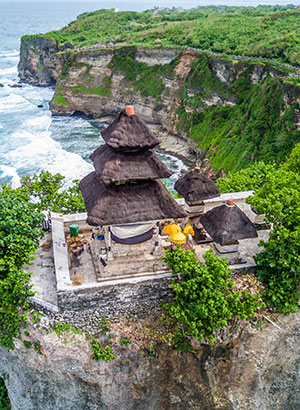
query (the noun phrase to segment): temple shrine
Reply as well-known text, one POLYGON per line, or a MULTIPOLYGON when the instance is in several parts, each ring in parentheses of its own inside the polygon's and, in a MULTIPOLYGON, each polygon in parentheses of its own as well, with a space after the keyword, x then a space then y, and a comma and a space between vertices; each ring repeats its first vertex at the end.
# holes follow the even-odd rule
POLYGON ((93 227, 93 239, 90 243, 97 279, 130 275, 148 272, 161 272, 166 269, 161 259, 163 249, 160 244, 159 223, 166 220, 172 220, 186 217, 186 213, 183 209, 172 197, 159 179, 170 177, 172 173, 159 159, 152 149, 160 143, 143 120, 135 114, 132 106, 128 106, 118 116, 102 133, 105 144, 96 149, 91 156, 95 170, 82 179, 79 185, 87 209, 87 223, 93 227))

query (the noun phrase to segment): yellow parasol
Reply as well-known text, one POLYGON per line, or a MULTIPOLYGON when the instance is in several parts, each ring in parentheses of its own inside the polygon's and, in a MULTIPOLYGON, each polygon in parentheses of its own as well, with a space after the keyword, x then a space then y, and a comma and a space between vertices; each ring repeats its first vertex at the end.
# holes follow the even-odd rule
POLYGON ((175 233, 170 235, 170 241, 175 244, 184 244, 186 241, 186 236, 181 232, 177 232, 175 233))
POLYGON ((183 232, 186 237, 188 234, 192 234, 190 235, 194 236, 194 231, 191 225, 192 224, 187 224, 184 229, 183 232))
POLYGON ((171 223, 173 224, 166 225, 163 229, 163 231, 167 234, 171 236, 172 235, 173 235, 178 232, 181 232, 181 228, 177 224, 171 223))

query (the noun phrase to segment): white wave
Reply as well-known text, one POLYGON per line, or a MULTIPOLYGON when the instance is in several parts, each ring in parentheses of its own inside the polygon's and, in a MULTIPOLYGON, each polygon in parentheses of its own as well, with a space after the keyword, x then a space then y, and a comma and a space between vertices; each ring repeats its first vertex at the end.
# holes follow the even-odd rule
POLYGON ((2 57, 0 54, 1 63, 5 63, 8 64, 10 63, 12 65, 17 65, 17 64, 19 60, 19 55, 15 56, 14 55, 12 56, 6 56, 2 55, 2 57))
POLYGON ((4 69, 0 69, 0 76, 8 75, 9 74, 17 74, 18 72, 17 70, 17 66, 13 66, 13 67, 6 68, 4 69))
POLYGON ((20 95, 12 93, 11 94, 0 99, 0 112, 13 112, 27 110, 27 109, 32 107, 32 104, 20 95))
MULTIPOLYGON (((14 165, 22 174, 26 173, 31 174, 40 172, 42 170, 47 170, 53 174, 59 173, 66 177, 66 184, 68 185, 75 179, 81 178, 93 170, 92 165, 83 160, 81 156, 64 150, 59 143, 53 140, 49 131, 41 132, 41 129, 35 129, 36 133, 22 129, 13 134, 13 138, 21 138, 25 141, 15 150, 5 154, 6 160, 14 165)), ((34 123, 31 119, 25 123, 33 125, 34 123)), ((41 117, 45 122, 50 117, 41 117)), ((36 125, 40 125, 37 120, 36 125)))
POLYGON ((16 168, 4 165, 0 165, 0 179, 8 179, 8 181, 13 189, 14 189, 20 186, 20 178, 17 172, 16 168))
POLYGON ((14 49, 15 50, 7 51, 0 51, 0 57, 8 57, 19 56, 19 51, 18 51, 14 49))
POLYGON ((35 133, 41 131, 47 131, 49 128, 51 124, 51 118, 50 113, 49 111, 49 115, 45 115, 34 117, 32 117, 28 119, 23 122, 21 127, 25 129, 35 133))

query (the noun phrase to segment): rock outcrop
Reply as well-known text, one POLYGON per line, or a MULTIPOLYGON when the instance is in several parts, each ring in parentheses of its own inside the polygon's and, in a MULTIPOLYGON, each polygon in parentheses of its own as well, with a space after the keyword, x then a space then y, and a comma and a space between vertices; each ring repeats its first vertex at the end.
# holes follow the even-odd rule
POLYGON ((300 389, 299 366, 300 347, 298 342, 300 334, 300 313, 286 317, 280 317, 276 323, 279 328, 265 321, 262 329, 246 329, 240 338, 222 345, 197 345, 193 353, 182 353, 163 346, 156 346, 150 351, 135 344, 121 345, 118 336, 112 343, 112 348, 117 358, 108 362, 92 360, 90 342, 82 335, 75 335, 66 344, 53 333, 42 333, 36 328, 28 328, 31 338, 40 342, 44 356, 39 355, 32 349, 24 349, 22 342, 18 341, 15 350, 11 351, 1 348, 0 372, 9 376, 6 382, 13 410, 74 410, 102 409, 117 410, 146 410, 150 409, 161 410, 193 409, 220 410, 296 410, 300 407, 299 387, 300 389))
POLYGON ((64 50, 47 37, 38 36, 26 37, 22 39, 19 69, 21 80, 38 85, 48 85, 56 83, 55 93, 49 107, 54 115, 77 115, 102 121, 112 120, 125 105, 134 105, 136 113, 158 132, 175 136, 184 140, 190 152, 196 157, 200 166, 205 158, 209 158, 207 173, 217 174, 212 168, 219 171, 218 176, 225 170, 235 171, 249 165, 254 161, 265 159, 265 151, 272 150, 269 160, 280 160, 291 151, 290 141, 298 142, 300 137, 300 88, 297 84, 297 73, 283 71, 293 69, 272 65, 265 61, 258 62, 246 61, 189 50, 133 47, 116 48, 71 49, 64 45, 64 50), (258 117, 264 117, 262 123, 255 125, 258 117), (250 130, 250 124, 254 124, 254 131, 250 130))
POLYGON ((19 76, 21 81, 32 85, 47 86, 55 85, 56 81, 59 76, 62 62, 60 61, 60 57, 56 54, 59 50, 58 46, 51 40, 45 37, 40 36, 32 37, 25 37, 21 40, 20 59, 18 66, 19 76))

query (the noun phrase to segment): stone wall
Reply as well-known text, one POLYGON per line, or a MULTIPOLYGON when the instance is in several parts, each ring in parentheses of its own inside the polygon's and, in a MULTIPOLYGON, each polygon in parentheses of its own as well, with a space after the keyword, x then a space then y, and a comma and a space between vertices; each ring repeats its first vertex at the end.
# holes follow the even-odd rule
POLYGON ((144 276, 126 279, 114 280, 96 284, 75 286, 72 290, 67 290, 58 292, 58 305, 61 310, 70 310, 80 312, 84 310, 96 310, 99 315, 112 319, 120 315, 125 316, 146 317, 149 315, 149 311, 154 312, 160 311, 160 304, 170 301, 172 293, 170 285, 172 280, 172 274, 163 274, 159 275, 154 275, 147 277, 144 276))
POLYGON ((130 318, 136 320, 149 318, 149 311, 152 318, 159 316, 161 311, 160 305, 171 301, 173 294, 171 287, 172 274, 164 274, 160 275, 153 275, 147 278, 144 277, 111 281, 91 286, 79 286, 58 293, 58 306, 51 305, 35 297, 31 298, 31 308, 45 316, 41 319, 44 327, 48 330, 52 329, 53 324, 57 322, 70 324, 92 334, 98 334, 100 322, 103 316, 111 321, 119 321, 126 318, 130 318))

